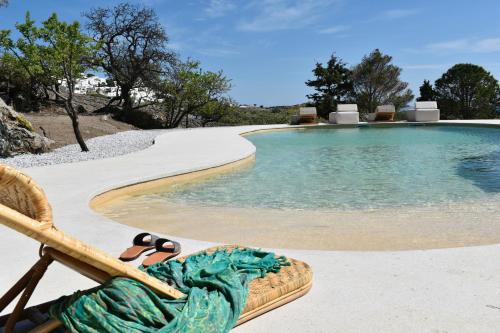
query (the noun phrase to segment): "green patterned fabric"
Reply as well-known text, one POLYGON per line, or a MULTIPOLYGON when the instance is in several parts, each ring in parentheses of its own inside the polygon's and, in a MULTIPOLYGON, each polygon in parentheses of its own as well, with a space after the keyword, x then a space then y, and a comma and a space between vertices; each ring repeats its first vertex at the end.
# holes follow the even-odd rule
POLYGON ((263 277, 269 272, 278 272, 282 266, 289 264, 284 257, 276 258, 274 254, 252 249, 236 249, 230 252, 223 249, 212 254, 202 253, 189 257, 185 262, 173 261, 155 264, 144 270, 149 274, 169 284, 186 294, 185 298, 173 300, 156 294, 140 282, 125 278, 115 278, 95 288, 85 291, 80 291, 70 296, 61 297, 50 309, 50 315, 61 321, 69 331, 86 333, 117 332, 202 332, 228 332, 235 324, 245 306, 249 282, 256 278, 263 277))

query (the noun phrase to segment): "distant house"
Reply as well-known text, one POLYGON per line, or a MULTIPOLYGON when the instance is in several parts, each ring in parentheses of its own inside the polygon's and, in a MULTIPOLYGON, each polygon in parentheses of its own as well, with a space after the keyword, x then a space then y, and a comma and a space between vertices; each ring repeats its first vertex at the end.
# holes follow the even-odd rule
MULTIPOLYGON (((77 94, 84 94, 97 93, 109 97, 114 97, 120 94, 120 90, 117 86, 115 81, 111 87, 108 80, 104 78, 92 75, 93 76, 88 76, 82 75, 84 78, 77 80, 74 92, 77 94)), ((130 93, 132 98, 136 103, 149 102, 155 100, 155 95, 153 91, 144 87, 132 89, 130 93)), ((66 82, 63 80, 60 82, 61 86, 66 87, 67 86, 66 82)))

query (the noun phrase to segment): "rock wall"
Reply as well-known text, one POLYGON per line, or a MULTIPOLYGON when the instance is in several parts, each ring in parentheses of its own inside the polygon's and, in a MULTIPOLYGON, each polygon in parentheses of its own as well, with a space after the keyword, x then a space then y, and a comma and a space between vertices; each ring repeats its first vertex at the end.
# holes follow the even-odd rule
POLYGON ((0 157, 9 157, 25 153, 42 153, 48 151, 53 141, 34 132, 29 121, 4 103, 0 97, 0 157))

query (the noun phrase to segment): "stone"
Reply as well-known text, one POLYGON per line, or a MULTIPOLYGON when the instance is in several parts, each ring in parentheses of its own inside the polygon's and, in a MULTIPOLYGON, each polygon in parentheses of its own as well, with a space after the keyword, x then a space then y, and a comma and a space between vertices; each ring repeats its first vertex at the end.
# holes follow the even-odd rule
POLYGON ((142 129, 160 129, 165 128, 166 120, 165 114, 157 108, 153 107, 145 107, 131 110, 120 114, 119 118, 123 121, 142 129))
POLYGON ((15 111, 4 103, 4 102, 0 97, 0 157, 10 157, 25 153, 43 153, 48 151, 53 141, 34 132, 30 122, 23 116, 15 111))

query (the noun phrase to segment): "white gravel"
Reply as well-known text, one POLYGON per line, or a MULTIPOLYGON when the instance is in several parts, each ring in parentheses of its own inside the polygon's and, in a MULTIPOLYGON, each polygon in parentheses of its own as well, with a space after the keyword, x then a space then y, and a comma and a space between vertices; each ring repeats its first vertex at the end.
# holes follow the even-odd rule
POLYGON ((9 158, 0 158, 0 163, 6 164, 18 168, 25 168, 75 162, 113 157, 126 154, 147 148, 154 143, 154 138, 160 134, 161 130, 136 130, 121 132, 110 135, 102 136, 86 140, 87 145, 90 151, 88 152, 82 152, 78 144, 65 146, 48 153, 36 155, 37 154, 24 154, 9 158))

